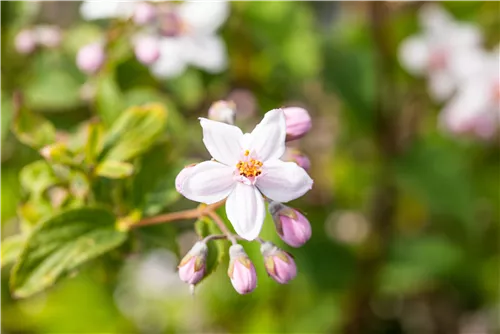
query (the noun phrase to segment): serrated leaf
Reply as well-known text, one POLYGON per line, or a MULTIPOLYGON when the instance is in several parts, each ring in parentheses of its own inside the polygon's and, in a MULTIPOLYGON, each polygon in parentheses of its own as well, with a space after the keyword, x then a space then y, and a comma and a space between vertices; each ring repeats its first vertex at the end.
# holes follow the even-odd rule
MULTIPOLYGON (((226 249, 224 240, 214 240, 208 242, 208 253, 206 267, 206 271, 204 279, 214 272, 219 264, 223 259, 225 255, 226 249)), ((209 235, 217 234, 221 234, 220 230, 214 222, 208 217, 203 218, 198 220, 195 224, 195 230, 198 235, 203 238, 209 235)))
POLYGON ((143 106, 137 107, 132 107, 126 110, 115 122, 104 140, 103 152, 100 156, 100 160, 126 161, 139 155, 149 149, 157 138, 161 135, 165 127, 167 116, 167 110, 160 104, 151 104, 143 106))
POLYGON ((118 179, 125 178, 133 174, 134 168, 132 164, 125 162, 106 160, 108 161, 104 161, 98 165, 95 171, 96 175, 113 179, 118 179))
POLYGON ((16 265, 13 269, 10 282, 12 292, 17 297, 28 297, 52 285, 59 279, 78 266, 115 248, 126 240, 126 233, 118 231, 115 226, 115 216, 105 209, 95 208, 80 208, 67 211, 54 216, 43 222, 34 229, 30 235, 16 265))
POLYGON ((41 116, 32 112, 26 108, 23 107, 18 110, 13 123, 12 129, 17 138, 24 144, 36 149, 39 149, 55 141, 55 129, 52 123, 51 123, 41 116))
POLYGON ((26 235, 20 234, 8 237, 1 242, 1 266, 2 268, 15 262, 20 254, 26 239, 26 235))

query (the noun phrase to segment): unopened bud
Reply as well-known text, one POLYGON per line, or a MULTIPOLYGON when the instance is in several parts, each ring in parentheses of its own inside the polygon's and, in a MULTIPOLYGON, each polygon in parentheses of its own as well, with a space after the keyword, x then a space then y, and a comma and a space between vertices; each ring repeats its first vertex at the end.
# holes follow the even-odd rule
POLYGON ((312 233, 309 221, 297 210, 274 201, 269 204, 269 210, 273 218, 278 234, 284 242, 293 247, 299 247, 306 243, 310 238, 312 233))
POLYGON ((103 47, 100 43, 96 42, 96 43, 89 44, 81 48, 78 52, 76 61, 79 69, 84 72, 88 74, 94 74, 100 69, 103 64, 105 60, 105 52, 103 47))
POLYGON ((302 137, 311 129, 312 125, 311 118, 309 114, 305 109, 297 107, 291 107, 285 108, 283 110, 286 120, 286 135, 287 133, 286 141, 291 141, 302 137))
POLYGON ((236 109, 236 105, 231 101, 227 101, 221 100, 213 103, 210 108, 208 112, 208 118, 212 120, 222 122, 233 125, 234 124, 236 109))
POLYGON ((36 46, 36 39, 34 34, 32 30, 21 30, 16 36, 14 42, 16 51, 22 54, 27 54, 31 53, 35 50, 36 46))
POLYGON ((155 17, 155 7, 148 3, 142 2, 137 4, 134 11, 133 16, 133 20, 135 24, 140 25, 144 25, 151 22, 155 17))
POLYGON ((281 284, 286 284, 296 276, 297 272, 297 268, 294 260, 292 256, 288 253, 280 249, 270 242, 266 242, 261 245, 261 252, 264 257, 264 261, 266 270, 269 276, 273 278, 277 282, 281 284))
POLYGON ((311 164, 309 159, 307 156, 297 149, 287 147, 284 155, 281 160, 294 162, 307 171, 310 169, 311 164))
POLYGON ((231 246, 229 250, 230 258, 230 262, 228 271, 228 275, 235 290, 240 294, 246 294, 252 292, 256 287, 257 282, 257 278, 255 268, 241 245, 236 244, 231 246))
POLYGON ((179 276, 181 280, 189 284, 193 285, 198 283, 203 277, 205 273, 206 261, 208 250, 207 245, 203 242, 197 242, 187 254, 181 261, 178 267, 179 271, 179 276))
POLYGON ((193 167, 197 164, 192 164, 185 167, 185 168, 180 171, 175 180, 175 182, 176 190, 181 194, 183 193, 182 189, 183 185, 183 183, 192 173, 192 167, 193 167))
POLYGON ((142 63, 146 65, 149 65, 155 62, 159 58, 160 54, 160 50, 158 45, 158 41, 153 37, 147 36, 137 37, 137 39, 135 42, 134 51, 137 59, 142 63))

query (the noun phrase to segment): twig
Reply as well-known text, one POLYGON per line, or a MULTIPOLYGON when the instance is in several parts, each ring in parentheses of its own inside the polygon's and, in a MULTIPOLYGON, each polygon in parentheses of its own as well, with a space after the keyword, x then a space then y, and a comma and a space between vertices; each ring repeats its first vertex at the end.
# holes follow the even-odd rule
POLYGON ((221 219, 218 214, 211 210, 211 211, 206 212, 206 215, 213 219, 223 233, 227 236, 228 240, 230 240, 232 244, 236 244, 237 242, 235 236, 229 231, 227 227, 221 219))
POLYGON ((191 219, 198 218, 204 215, 208 215, 214 210, 223 205, 225 201, 220 201, 220 202, 203 207, 201 206, 195 209, 186 210, 182 211, 165 214, 152 217, 145 218, 136 223, 131 225, 130 228, 135 228, 152 225, 171 222, 173 221, 191 219))

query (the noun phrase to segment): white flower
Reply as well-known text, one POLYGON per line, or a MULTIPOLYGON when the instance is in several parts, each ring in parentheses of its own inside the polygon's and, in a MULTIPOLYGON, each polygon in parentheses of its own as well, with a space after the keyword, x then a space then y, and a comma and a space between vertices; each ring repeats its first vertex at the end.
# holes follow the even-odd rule
POLYGON ((456 55, 480 47, 483 38, 478 28, 470 24, 457 22, 445 11, 439 6, 433 4, 423 5, 420 15, 420 22, 424 29, 421 34, 407 38, 401 45, 399 51, 400 62, 409 72, 415 75, 427 76, 429 78, 430 92, 434 99, 442 101, 450 97, 456 88, 456 84, 461 80, 462 71, 456 72, 454 67, 450 65, 456 55))
POLYGON ((80 7, 80 13, 82 17, 86 20, 95 20, 102 19, 121 18, 125 19, 129 18, 132 14, 138 1, 84 1, 80 7))
POLYGON ((463 74, 467 79, 460 85, 456 94, 444 108, 440 116, 441 125, 445 127, 448 131, 459 134, 468 133, 473 133, 481 138, 488 139, 492 137, 496 132, 499 126, 500 110, 500 50, 488 53, 484 51, 478 50, 475 52, 470 52, 462 56, 455 59, 454 64, 457 68, 462 68, 463 74))
POLYGON ((216 34, 217 30, 227 18, 229 11, 229 5, 226 1, 208 2, 187 2, 177 5, 170 5, 168 12, 157 16, 161 28, 154 32, 158 42, 160 51, 160 57, 151 67, 152 72, 158 77, 174 77, 180 75, 189 64, 212 73, 220 72, 227 67, 227 58, 225 45, 222 39, 216 34))
POLYGON ((129 1, 125 2, 109 1, 84 1, 80 8, 80 13, 84 19, 89 20, 117 18, 126 19, 133 17, 135 22, 144 29, 132 39, 138 59, 144 63, 144 54, 150 51, 141 52, 142 40, 154 41, 159 52, 159 56, 150 66, 152 73, 159 78, 170 77, 175 77, 183 73, 187 67, 191 65, 212 73, 219 73, 227 67, 227 53, 224 41, 216 34, 217 30, 227 19, 229 12, 229 2, 220 1, 186 2, 179 4, 171 2, 149 1, 129 1), (147 19, 137 20, 136 15, 147 3, 150 12, 147 19))
POLYGON ((223 123, 200 118, 200 122, 203 129, 203 142, 213 159, 190 167, 190 171, 180 186, 182 194, 190 200, 210 204, 215 203, 227 198, 226 207, 227 216, 238 235, 248 240, 253 240, 259 235, 265 215, 265 206, 263 196, 278 202, 288 202, 304 195, 312 186, 313 181, 303 169, 293 162, 284 162, 280 160, 285 150, 286 127, 284 114, 280 108, 268 112, 251 133, 244 134, 238 127, 223 123))

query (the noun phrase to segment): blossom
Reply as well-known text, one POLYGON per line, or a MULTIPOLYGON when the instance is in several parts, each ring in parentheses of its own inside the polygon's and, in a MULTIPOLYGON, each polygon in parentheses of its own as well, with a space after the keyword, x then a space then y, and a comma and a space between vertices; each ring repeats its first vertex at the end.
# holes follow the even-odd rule
POLYGON ((227 66, 227 58, 225 45, 222 39, 216 34, 217 30, 227 18, 229 11, 229 5, 227 1, 210 2, 186 2, 179 4, 168 2, 151 2, 131 1, 127 2, 85 1, 80 8, 81 16, 87 20, 118 18, 123 19, 133 18, 134 22, 143 28, 139 34, 141 38, 132 38, 136 54, 140 61, 150 66, 152 73, 159 78, 179 76, 187 67, 191 65, 212 73, 222 72, 227 66), (157 44, 158 56, 152 61, 150 55, 150 51, 142 52, 139 42, 146 37, 148 41, 147 48, 153 50, 152 43, 157 44))
POLYGON ((226 207, 227 216, 238 235, 247 240, 253 240, 258 236, 262 226, 265 214, 265 208, 263 195, 269 199, 281 202, 288 202, 304 195, 312 186, 313 182, 305 170, 293 162, 284 162, 280 160, 285 150, 286 127, 284 115, 282 109, 275 109, 268 112, 251 133, 244 134, 238 127, 228 124, 200 118, 200 122, 203 129, 203 141, 213 160, 202 162, 190 168, 190 174, 186 175, 180 187, 180 193, 191 200, 210 204, 215 203, 227 198, 226 207))
POLYGON ((38 25, 28 29, 24 29, 19 32, 16 36, 14 41, 15 45, 16 51, 23 54, 28 54, 33 52, 37 47, 54 48, 58 47, 61 44, 62 34, 59 27, 50 25, 38 25))
POLYGON ((308 220, 297 210, 277 202, 271 202, 269 205, 269 210, 272 216, 279 236, 284 242, 293 247, 299 247, 305 244, 310 239, 312 232, 311 226, 308 220))
POLYGON ((311 129, 312 125, 311 118, 309 114, 305 109, 298 107, 289 107, 283 109, 286 118, 287 134, 287 141, 290 141, 298 139, 304 136, 311 129))
POLYGON ((230 261, 228 269, 228 275, 234 288, 240 294, 247 294, 253 291, 256 287, 257 283, 257 279, 255 267, 248 257, 244 250, 242 246, 238 244, 235 244, 230 247, 229 251, 230 257, 230 261))
POLYGON ((482 40, 481 33, 477 27, 470 24, 457 22, 445 11, 440 7, 434 4, 423 5, 420 15, 420 22, 423 27, 423 32, 415 36, 411 36, 402 43, 399 50, 399 58, 402 65, 412 74, 428 77, 430 93, 435 100, 442 101, 450 97, 457 87, 461 72, 454 71, 455 67, 451 66, 452 60, 456 55, 480 47, 482 40))
POLYGON ((82 71, 88 74, 93 74, 97 72, 101 67, 105 61, 106 55, 103 47, 100 42, 95 42, 84 46, 79 50, 77 54, 76 61, 78 68, 82 71))
POLYGON ((181 261, 178 267, 179 271, 179 275, 182 281, 191 284, 197 284, 203 277, 205 273, 206 260, 208 251, 207 245, 203 242, 197 242, 188 253, 181 261))
POLYGON ((281 284, 287 284, 291 280, 296 277, 297 273, 297 268, 294 260, 292 256, 288 253, 280 249, 273 244, 269 242, 264 242, 261 247, 261 252, 264 257, 264 262, 266 270, 269 276, 273 278, 277 282, 281 284))
POLYGON ((489 139, 495 134, 499 126, 500 112, 500 54, 499 50, 489 53, 478 49, 476 52, 471 52, 456 59, 455 64, 458 69, 462 65, 472 64, 466 72, 468 79, 460 84, 456 94, 445 106, 440 115, 440 123, 448 131, 459 134, 470 133, 474 134, 484 139, 489 139))

